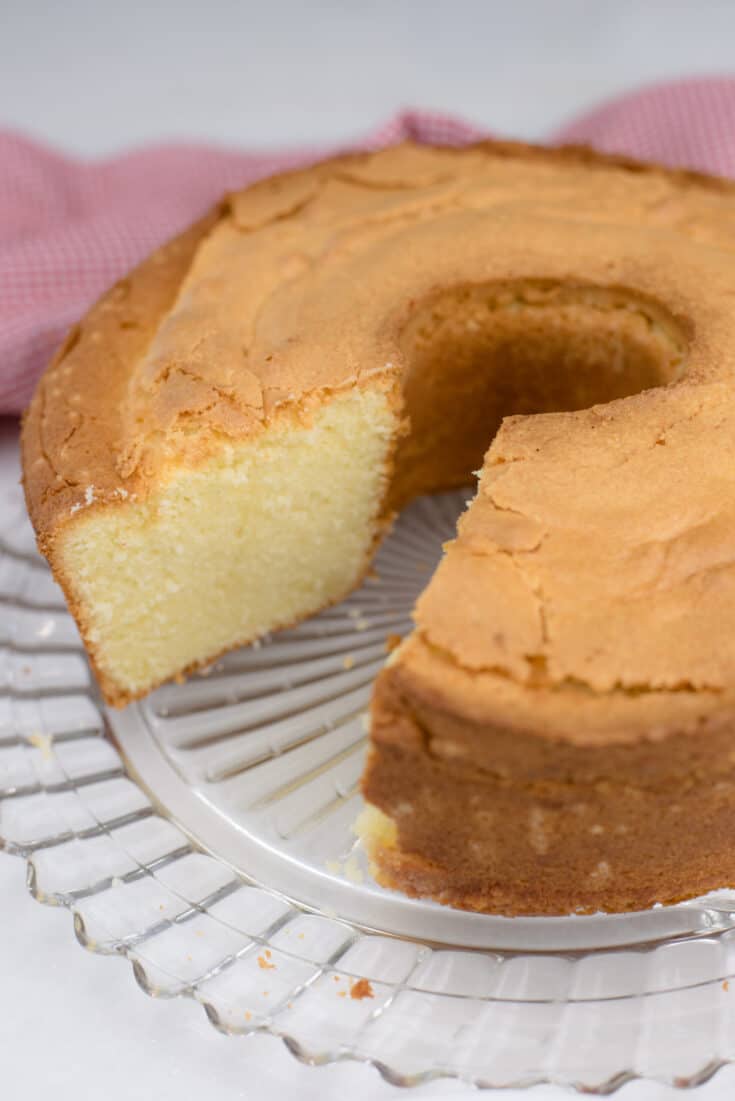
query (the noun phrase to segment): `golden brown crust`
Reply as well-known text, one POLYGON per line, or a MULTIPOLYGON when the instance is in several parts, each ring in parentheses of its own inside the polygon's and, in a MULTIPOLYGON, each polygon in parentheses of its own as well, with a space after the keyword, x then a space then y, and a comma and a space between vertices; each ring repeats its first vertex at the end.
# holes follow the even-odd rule
POLYGON ((477 708, 473 719, 457 706, 456 683, 446 689, 447 669, 416 636, 379 676, 373 697, 371 733, 372 751, 363 780, 364 796, 387 814, 397 828, 397 840, 366 840, 381 883, 464 908, 509 915, 634 910, 675 902, 735 882, 735 754, 732 750, 735 712, 732 694, 726 704, 687 695, 682 701, 607 696, 607 708, 596 708, 582 688, 565 688, 578 728, 561 732, 550 723, 548 689, 525 692, 526 717, 511 706, 504 713, 493 696, 502 686, 487 675, 478 692, 466 673, 461 687, 477 708))
POLYGON ((365 791, 368 800, 392 810, 399 829, 399 844, 367 843, 377 878, 383 885, 464 909, 512 916, 637 911, 674 903, 732 885, 735 880, 735 786, 732 775, 712 781, 693 775, 674 792, 658 792, 608 781, 594 785, 552 784, 531 789, 472 776, 457 776, 444 762, 394 749, 381 752, 367 772, 365 791))
MULTIPOLYGON (((226 439, 243 439, 260 430, 280 408, 322 401, 325 394, 380 375, 405 373, 412 352, 401 343, 418 306, 446 287, 514 286, 539 276, 558 285, 586 283, 612 296, 627 288, 619 314, 637 317, 643 329, 674 327, 686 346, 686 375, 669 386, 586 412, 508 419, 493 444, 478 502, 419 609, 420 630, 460 666, 491 669, 524 682, 543 673, 551 682, 578 681, 599 692, 613 687, 722 689, 733 660, 729 639, 715 652, 690 631, 672 633, 665 646, 629 643, 632 622, 649 599, 663 603, 672 592, 655 556, 673 552, 680 610, 694 598, 689 590, 721 569, 729 512, 729 464, 721 461, 731 403, 726 398, 735 328, 730 304, 735 221, 733 184, 575 149, 545 150, 513 143, 484 142, 461 151, 405 145, 376 154, 346 156, 267 181, 231 196, 204 220, 155 254, 107 294, 72 333, 38 386, 23 431, 24 481, 29 510, 40 541, 84 628, 83 617, 53 548, 59 530, 89 508, 119 507, 158 486, 171 463, 196 464, 226 439), (497 625, 506 594, 506 626, 473 638, 462 612, 463 577, 481 573, 497 625), (668 517, 652 519, 651 502, 665 500, 670 480, 697 475, 697 500, 682 531, 667 532, 668 517), (508 517, 533 529, 536 544, 529 548, 508 545, 508 517), (605 646, 593 661, 584 638, 598 636, 613 604, 605 646), (592 465, 583 500, 575 489, 575 468, 586 455, 592 465), (620 543, 616 531, 646 516, 636 540, 620 543), (578 567, 586 571, 587 615, 577 599, 578 567), (621 495, 615 464, 626 456, 626 491, 621 495), (638 605, 625 609, 619 597, 637 591, 638 605), (554 494, 546 489, 551 466, 558 484, 554 494), (676 448, 651 447, 669 434, 676 448), (579 555, 580 530, 587 544, 579 555)), ((467 475, 464 457, 454 473, 446 465, 456 438, 448 449, 411 457, 412 440, 401 452, 389 508, 422 489, 455 484, 467 475)), ((408 403, 417 422, 424 405, 436 425, 435 396, 421 384, 408 403)), ((721 610, 721 594, 711 584, 701 598, 721 610)), ((676 608, 658 616, 662 631, 676 608)))
POLYGON ((94 500, 107 503, 125 499, 139 489, 138 481, 122 478, 118 461, 125 401, 133 367, 146 350, 169 308, 200 244, 221 215, 219 207, 188 230, 156 251, 128 276, 117 282, 70 332, 39 383, 24 419, 22 439, 23 455, 23 480, 27 506, 44 554, 57 525, 68 517, 73 506, 86 505, 87 488, 93 486, 94 500))
MULTIPOLYGON (((327 200, 322 221, 360 222, 360 211, 353 218, 354 196, 339 195, 339 183, 361 187, 376 194, 425 189, 431 205, 458 175, 489 161, 518 165, 528 184, 527 164, 576 168, 586 175, 590 170, 660 183, 662 192, 653 191, 654 217, 665 223, 679 216, 675 204, 680 200, 682 217, 691 214, 684 199, 692 189, 699 194, 700 236, 717 218, 717 232, 723 243, 735 242, 735 220, 728 200, 735 192, 733 183, 693 172, 667 169, 579 147, 542 148, 515 142, 486 141, 458 150, 407 145, 378 154, 348 155, 261 182, 230 197, 203 220, 158 251, 110 290, 71 332, 39 384, 26 417, 23 434, 24 483, 30 513, 43 550, 56 526, 68 518, 71 507, 85 505, 88 487, 94 486, 94 500, 110 504, 123 492, 142 493, 159 472, 163 457, 159 454, 141 455, 143 442, 153 426, 139 421, 152 417, 156 429, 175 437, 178 417, 197 422, 203 438, 212 428, 240 438, 255 430, 274 403, 287 398, 294 380, 301 396, 325 382, 324 374, 303 372, 279 380, 279 366, 249 363, 243 355, 243 325, 233 325, 232 299, 221 298, 222 284, 231 277, 232 250, 241 251, 243 237, 276 222, 288 227, 319 193, 332 184, 332 205, 327 200), (188 283, 192 298, 175 318, 177 297, 186 299, 188 283), (213 236, 211 256, 202 256, 209 238, 213 236)), ((303 249, 304 241, 287 241, 274 262, 273 248, 266 249, 267 289, 292 280, 312 261, 303 249)), ((261 284, 255 298, 263 303, 263 266, 251 278, 261 284)), ((253 258, 243 254, 238 261, 247 268, 253 258)), ((239 269, 238 295, 246 289, 239 269)), ((337 382, 346 383, 343 364, 337 382)), ((377 217, 392 214, 389 205, 377 217)))

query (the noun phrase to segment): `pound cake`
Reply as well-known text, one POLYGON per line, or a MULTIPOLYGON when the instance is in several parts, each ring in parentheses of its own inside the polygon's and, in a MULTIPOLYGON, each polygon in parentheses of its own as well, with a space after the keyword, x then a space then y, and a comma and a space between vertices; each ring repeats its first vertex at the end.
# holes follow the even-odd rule
POLYGON ((106 699, 119 706, 235 647, 299 620, 342 598, 359 583, 396 510, 417 494, 469 484, 480 470, 479 487, 415 611, 416 629, 394 654, 376 682, 360 832, 381 883, 457 906, 505 914, 638 909, 735 883, 735 187, 724 181, 570 149, 487 142, 460 150, 403 145, 374 154, 343 157, 265 181, 225 199, 214 211, 119 282, 73 330, 36 389, 23 429, 24 491, 39 543, 67 597, 106 699))

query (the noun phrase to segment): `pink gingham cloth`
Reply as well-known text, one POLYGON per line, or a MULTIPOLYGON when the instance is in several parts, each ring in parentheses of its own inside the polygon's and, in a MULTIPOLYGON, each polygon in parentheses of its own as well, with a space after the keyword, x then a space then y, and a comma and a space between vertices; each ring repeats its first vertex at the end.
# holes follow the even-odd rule
MULTIPOLYGON (((36 380, 69 327, 105 289, 153 249, 194 220, 226 190, 237 188, 277 171, 314 160, 333 150, 309 148, 273 154, 235 152, 199 145, 167 145, 91 162, 69 157, 13 132, 0 132, 0 413, 19 413, 28 402, 36 380)), ((629 94, 581 117, 550 137, 551 142, 586 143, 601 149, 735 177, 735 78, 684 81, 629 94)), ((405 112, 349 148, 374 149, 409 137, 422 142, 459 145, 485 136, 485 132, 458 119, 437 113, 405 112)))

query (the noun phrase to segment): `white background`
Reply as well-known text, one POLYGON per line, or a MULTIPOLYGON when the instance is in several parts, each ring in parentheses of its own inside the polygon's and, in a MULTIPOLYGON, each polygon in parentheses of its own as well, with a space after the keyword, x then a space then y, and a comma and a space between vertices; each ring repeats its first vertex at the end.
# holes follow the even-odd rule
MULTIPOLYGON (((526 0, 433 2, 429 0, 314 0, 117 2, 78 0, 0 0, 0 121, 88 157, 162 138, 202 138, 236 146, 274 146, 341 139, 363 132, 405 105, 450 110, 501 134, 538 138, 586 107, 640 83, 677 76, 735 72, 735 2, 707 0, 526 0)), ((91 956, 76 946, 69 914, 39 906, 24 892, 22 862, 0 854, 0 1101, 35 1101, 39 1098, 178 1101, 278 1101, 415 1099, 477 1096, 460 1085, 439 1082, 411 1094, 386 1085, 372 1069, 348 1064, 316 1069, 302 1067, 271 1038, 228 1040, 216 1034, 193 1002, 151 1002, 136 988, 127 963, 91 956)), ((707 1101, 735 1097, 735 1071, 726 1070, 696 1094, 707 1101)), ((676 1095, 666 1087, 634 1082, 621 1091, 621 1101, 650 1101, 676 1095)), ((0 436, 0 485, 15 476, 12 424, 0 436)), ((523 1096, 539 1101, 566 1096, 562 1091, 541 1086, 527 1094, 503 1093, 501 1101, 523 1096)))
POLYGON ((301 141, 339 139, 367 129, 402 105, 432 107, 456 112, 498 131, 524 137, 539 137, 580 109, 641 82, 693 74, 735 72, 735 4, 729 0, 431 0, 177 0, 0 0, 0 119, 91 156, 157 137, 201 137, 234 144, 279 145, 301 141))

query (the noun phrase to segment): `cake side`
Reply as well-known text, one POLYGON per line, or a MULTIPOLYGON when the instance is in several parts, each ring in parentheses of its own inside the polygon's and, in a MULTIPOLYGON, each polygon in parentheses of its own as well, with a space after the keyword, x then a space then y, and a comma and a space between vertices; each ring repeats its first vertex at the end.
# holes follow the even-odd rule
POLYGON ((674 902, 735 883, 735 763, 732 746, 735 723, 735 698, 686 698, 679 707, 674 693, 592 698, 582 689, 522 691, 496 676, 448 669, 446 661, 414 635, 377 678, 371 710, 371 748, 362 787, 368 806, 356 825, 376 877, 383 885, 467 909, 510 915, 639 910, 674 902), (482 691, 485 705, 481 714, 475 702, 482 691))
POLYGON ((460 778, 426 758, 405 751, 378 752, 369 763, 365 791, 368 802, 354 826, 369 859, 371 874, 382 886, 458 908, 507 916, 559 916, 584 913, 645 911, 657 905, 668 905, 731 887, 735 881, 733 813, 735 809, 735 784, 731 773, 715 790, 696 787, 674 793, 653 793, 639 789, 613 790, 567 787, 538 794, 504 785, 460 778), (401 773, 413 777, 410 786, 397 779, 401 773), (378 809, 381 804, 391 807, 392 814, 378 809))

